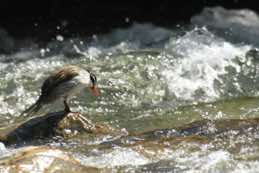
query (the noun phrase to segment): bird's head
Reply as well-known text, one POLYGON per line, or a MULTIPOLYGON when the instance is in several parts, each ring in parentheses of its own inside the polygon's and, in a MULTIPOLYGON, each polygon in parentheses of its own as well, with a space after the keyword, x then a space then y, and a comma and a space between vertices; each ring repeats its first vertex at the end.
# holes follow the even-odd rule
POLYGON ((89 87, 91 91, 93 94, 93 95, 98 96, 100 95, 99 89, 98 91, 96 84, 97 84, 97 79, 95 75, 94 74, 90 72, 90 86, 89 87))

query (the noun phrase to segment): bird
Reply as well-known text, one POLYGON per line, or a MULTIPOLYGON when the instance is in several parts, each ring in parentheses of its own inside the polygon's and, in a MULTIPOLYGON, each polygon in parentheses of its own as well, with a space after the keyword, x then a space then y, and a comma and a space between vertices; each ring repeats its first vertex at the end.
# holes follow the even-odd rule
POLYGON ((98 96, 101 94, 97 88, 97 80, 96 75, 88 70, 79 67, 74 65, 67 65, 57 71, 53 72, 43 83, 41 87, 41 93, 37 101, 24 111, 23 111, 21 115, 26 115, 28 116, 34 113, 37 113, 44 105, 49 104, 61 99, 63 102, 65 107, 64 111, 68 113, 72 111, 71 110, 68 104, 68 102, 71 98, 71 97, 76 95, 80 93, 83 89, 88 88, 89 88, 93 95, 98 96))

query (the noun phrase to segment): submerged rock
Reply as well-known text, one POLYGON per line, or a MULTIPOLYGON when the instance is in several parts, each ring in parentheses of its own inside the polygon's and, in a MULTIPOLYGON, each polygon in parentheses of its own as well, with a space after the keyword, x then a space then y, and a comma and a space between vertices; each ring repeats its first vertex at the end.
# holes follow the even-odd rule
POLYGON ((205 144, 209 143, 213 141, 218 141, 218 138, 222 138, 226 139, 234 136, 227 134, 235 133, 236 137, 241 136, 254 135, 258 132, 259 126, 259 118, 255 118, 253 119, 238 119, 214 120, 216 121, 209 120, 205 120, 197 121, 179 127, 164 129, 157 129, 140 133, 131 133, 126 136, 122 136, 122 137, 108 143, 103 143, 104 146, 110 145, 111 146, 115 145, 123 147, 136 148, 140 148, 142 153, 145 153, 146 149, 151 149, 155 154, 157 150, 163 150, 169 146, 176 146, 182 142, 187 143, 192 143, 205 144))
POLYGON ((79 173, 83 172, 96 173, 101 171, 96 168, 84 166, 78 161, 66 153, 58 149, 47 147, 27 147, 16 150, 13 154, 9 154, 6 156, 0 159, 0 172, 23 172, 61 172, 66 173, 75 172, 79 173))
POLYGON ((185 137, 192 136, 210 138, 214 138, 216 135, 230 131, 237 131, 241 134, 242 133, 246 133, 247 128, 248 130, 249 128, 250 132, 255 131, 259 128, 259 118, 255 118, 253 119, 234 119, 210 120, 205 120, 197 121, 178 127, 170 129, 158 129, 151 131, 145 132, 137 135, 138 138, 144 138, 150 140, 152 140, 162 138, 181 137, 179 138, 185 137))

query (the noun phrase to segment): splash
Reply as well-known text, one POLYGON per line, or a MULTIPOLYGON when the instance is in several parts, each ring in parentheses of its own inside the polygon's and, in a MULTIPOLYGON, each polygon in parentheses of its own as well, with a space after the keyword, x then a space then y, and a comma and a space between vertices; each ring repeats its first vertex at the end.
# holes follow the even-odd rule
POLYGON ((96 156, 90 156, 86 157, 81 155, 82 156, 77 156, 83 163, 84 165, 98 167, 104 168, 105 167, 127 166, 134 165, 143 165, 148 163, 150 161, 149 160, 139 153, 134 151, 134 150, 124 148, 120 148, 118 147, 113 149, 115 150, 107 153, 99 154, 95 153, 96 156))
POLYGON ((170 93, 180 100, 202 101, 214 101, 221 98, 226 92, 220 85, 225 82, 222 76, 227 75, 228 71, 225 69, 228 67, 233 67, 238 73, 240 66, 231 61, 237 57, 244 57, 246 52, 252 47, 248 46, 237 46, 215 36, 205 28, 196 28, 188 32, 183 36, 177 39, 172 39, 165 47, 165 51, 169 57, 167 58, 174 63, 166 64, 167 68, 162 73, 166 78, 170 93), (217 87, 216 83, 221 83, 217 87))

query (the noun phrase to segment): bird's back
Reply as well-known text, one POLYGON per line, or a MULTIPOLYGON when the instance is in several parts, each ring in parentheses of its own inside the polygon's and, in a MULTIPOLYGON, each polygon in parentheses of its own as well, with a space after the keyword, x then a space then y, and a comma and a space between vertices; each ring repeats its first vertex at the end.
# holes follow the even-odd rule
POLYGON ((41 92, 40 99, 42 102, 49 102, 54 100, 57 99, 58 95, 57 94, 61 91, 57 91, 58 88, 63 84, 69 81, 73 78, 79 75, 79 67, 73 66, 66 66, 57 72, 52 74, 45 80, 41 88, 41 92))

